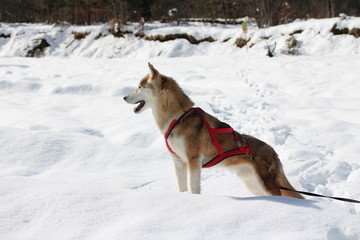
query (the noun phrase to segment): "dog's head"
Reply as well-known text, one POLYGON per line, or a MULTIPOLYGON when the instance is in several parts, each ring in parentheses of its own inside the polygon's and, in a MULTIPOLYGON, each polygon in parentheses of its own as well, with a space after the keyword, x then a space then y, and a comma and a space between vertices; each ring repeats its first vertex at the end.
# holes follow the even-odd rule
POLYGON ((165 76, 161 75, 154 67, 154 66, 149 63, 148 64, 150 71, 150 73, 141 80, 139 84, 137 89, 133 92, 124 97, 124 99, 127 103, 134 104, 139 104, 134 109, 134 113, 141 113, 148 108, 152 108, 156 101, 156 97, 159 96, 161 90, 165 88, 167 80, 165 76))

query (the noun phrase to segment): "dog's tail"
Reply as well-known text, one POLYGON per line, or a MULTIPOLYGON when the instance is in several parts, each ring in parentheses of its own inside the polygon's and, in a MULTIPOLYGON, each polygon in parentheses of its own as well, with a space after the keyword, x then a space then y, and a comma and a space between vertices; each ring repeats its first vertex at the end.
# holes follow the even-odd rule
POLYGON ((281 167, 279 175, 277 177, 277 182, 280 186, 290 190, 280 189, 281 195, 282 196, 291 197, 295 198, 304 199, 304 197, 295 191, 295 190, 289 182, 284 173, 282 167, 281 167))

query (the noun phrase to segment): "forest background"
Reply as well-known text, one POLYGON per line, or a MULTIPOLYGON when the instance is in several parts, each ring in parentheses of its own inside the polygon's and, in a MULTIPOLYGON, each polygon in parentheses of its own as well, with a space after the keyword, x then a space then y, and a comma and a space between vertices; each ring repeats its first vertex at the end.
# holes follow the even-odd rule
POLYGON ((210 19, 222 18, 227 23, 232 23, 234 19, 247 16, 256 20, 257 24, 261 27, 272 26, 291 22, 296 19, 323 18, 334 17, 342 13, 352 16, 360 16, 360 0, 247 0, 140 0, 0 0, 0 21, 7 22, 45 22, 54 23, 67 22, 72 24, 85 25, 103 22, 109 22, 125 24, 128 22, 136 22, 153 20, 170 21, 193 18, 210 19))

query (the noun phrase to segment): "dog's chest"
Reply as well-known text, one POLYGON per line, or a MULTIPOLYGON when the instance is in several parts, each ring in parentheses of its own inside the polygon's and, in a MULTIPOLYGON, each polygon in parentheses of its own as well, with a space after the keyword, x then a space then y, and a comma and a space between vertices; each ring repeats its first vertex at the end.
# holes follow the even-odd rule
POLYGON ((180 136, 172 136, 168 138, 168 142, 171 148, 183 161, 187 161, 186 146, 186 142, 184 137, 180 136))

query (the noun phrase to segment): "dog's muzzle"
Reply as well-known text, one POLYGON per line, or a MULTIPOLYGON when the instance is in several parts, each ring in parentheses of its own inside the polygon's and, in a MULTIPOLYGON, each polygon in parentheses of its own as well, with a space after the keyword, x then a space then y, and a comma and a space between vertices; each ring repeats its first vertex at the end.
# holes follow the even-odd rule
POLYGON ((137 104, 139 105, 132 110, 136 113, 138 113, 145 105, 145 101, 143 100, 137 101, 136 103, 132 103, 128 101, 128 96, 125 96, 123 99, 128 103, 133 104, 137 104))

